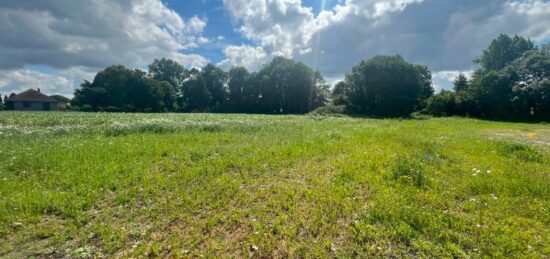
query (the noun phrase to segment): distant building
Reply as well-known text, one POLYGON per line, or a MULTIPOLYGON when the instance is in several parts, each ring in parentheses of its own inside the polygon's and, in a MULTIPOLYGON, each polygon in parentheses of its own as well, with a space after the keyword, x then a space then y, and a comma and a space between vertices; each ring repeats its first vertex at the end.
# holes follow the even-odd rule
POLYGON ((58 110, 58 101, 51 97, 41 93, 39 87, 37 90, 31 89, 15 95, 11 95, 6 102, 6 108, 9 110, 33 110, 37 111, 58 110))

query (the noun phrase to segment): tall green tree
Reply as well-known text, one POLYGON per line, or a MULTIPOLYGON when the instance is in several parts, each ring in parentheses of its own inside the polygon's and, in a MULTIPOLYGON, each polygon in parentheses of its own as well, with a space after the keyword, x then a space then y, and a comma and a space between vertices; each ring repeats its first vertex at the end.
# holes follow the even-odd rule
POLYGON ((188 80, 184 82, 185 95, 183 97, 183 101, 182 106, 184 107, 184 111, 203 112, 210 111, 213 98, 211 93, 208 88, 206 81, 202 72, 194 68, 190 71, 190 75, 188 80))
POLYGON ((170 59, 163 58, 161 59, 156 59, 148 66, 149 70, 148 72, 150 77, 158 81, 163 81, 170 84, 164 84, 163 87, 166 92, 166 97, 164 101, 169 110, 173 111, 178 109, 177 98, 182 98, 184 94, 183 82, 187 79, 189 75, 189 71, 181 65, 175 61, 170 59))
POLYGON ((312 110, 317 108, 323 106, 327 105, 329 102, 329 96, 331 95, 330 86, 323 77, 319 71, 316 71, 314 75, 314 86, 312 89, 310 105, 309 109, 312 110))
POLYGON ((511 101, 513 105, 513 110, 517 118, 527 120, 550 120, 550 52, 542 48, 539 50, 534 50, 527 53, 521 58, 516 60, 510 65, 502 71, 503 77, 507 79, 511 84, 511 101))
POLYGON ((107 93, 107 89, 101 86, 93 85, 90 81, 85 80, 80 86, 80 88, 75 91, 73 100, 71 102, 72 105, 77 107, 81 107, 81 108, 86 106, 93 111, 97 111, 104 108, 108 107, 107 93))
POLYGON ((227 100, 228 92, 227 83, 228 77, 226 72, 212 64, 209 64, 203 68, 201 72, 203 80, 204 80, 206 87, 210 93, 211 97, 211 103, 208 105, 214 110, 219 110, 222 105, 226 104, 227 100))
POLYGON ((534 49, 534 44, 528 39, 518 36, 511 37, 502 33, 495 39, 491 43, 488 48, 484 50, 482 55, 473 61, 478 64, 479 64, 482 70, 487 71, 493 70, 498 71, 518 58, 526 52, 534 49))
POLYGON ((162 82, 148 77, 146 73, 138 69, 131 70, 121 66, 111 66, 99 72, 95 77, 93 82, 85 81, 82 83, 80 88, 75 91, 74 97, 72 104, 81 108, 86 107, 94 111, 118 111, 141 112, 162 112, 170 110, 166 103, 172 100, 171 85, 167 82, 162 82))
POLYGON ((248 89, 251 83, 250 74, 246 68, 242 67, 234 67, 229 70, 228 75, 228 80, 229 96, 231 111, 236 112, 245 112, 248 106, 246 102, 249 102, 248 89))
POLYGON ((322 90, 321 87, 325 87, 322 78, 312 70, 303 64, 283 57, 276 57, 256 74, 256 82, 260 88, 259 102, 261 107, 260 109, 262 113, 297 114, 301 114, 306 113, 314 109, 322 99, 328 98, 326 90, 322 90))
POLYGON ((346 81, 339 81, 334 87, 331 93, 332 104, 337 106, 340 105, 348 105, 349 101, 347 96, 349 92, 348 85, 344 82, 346 81))
POLYGON ((469 85, 468 80, 464 74, 460 73, 455 79, 453 82, 453 88, 455 92, 459 92, 466 91, 469 87, 469 85))
POLYGON ((421 108, 422 102, 434 91, 431 89, 431 75, 427 72, 427 68, 405 62, 401 56, 378 56, 361 62, 353 68, 351 73, 346 76, 345 84, 348 85, 348 97, 352 111, 359 113, 378 116, 388 116, 393 117, 408 116, 413 112, 421 108))

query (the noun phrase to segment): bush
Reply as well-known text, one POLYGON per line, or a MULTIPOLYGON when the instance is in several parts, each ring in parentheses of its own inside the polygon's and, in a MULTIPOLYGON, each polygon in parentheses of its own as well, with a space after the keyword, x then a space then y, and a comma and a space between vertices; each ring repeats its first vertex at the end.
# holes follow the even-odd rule
POLYGON ((114 106, 108 106, 106 109, 107 112, 119 112, 122 110, 118 107, 114 106))
POLYGON ((414 162, 404 157, 399 156, 392 167, 391 170, 394 180, 400 180, 405 182, 409 182, 420 188, 424 187, 426 185, 427 179, 421 167, 418 162, 414 162))
POLYGON ((92 106, 88 104, 85 104, 81 106, 79 110, 85 112, 89 112, 93 111, 93 110, 92 106))
POLYGON ((427 101, 427 105, 425 109, 424 108, 424 113, 435 116, 447 116, 456 114, 457 112, 456 94, 453 92, 443 90, 442 92, 429 98, 427 101))
POLYGON ((344 105, 336 105, 338 106, 332 105, 326 105, 328 106, 323 106, 318 108, 311 112, 311 114, 318 115, 342 115, 346 113, 346 106, 344 105))

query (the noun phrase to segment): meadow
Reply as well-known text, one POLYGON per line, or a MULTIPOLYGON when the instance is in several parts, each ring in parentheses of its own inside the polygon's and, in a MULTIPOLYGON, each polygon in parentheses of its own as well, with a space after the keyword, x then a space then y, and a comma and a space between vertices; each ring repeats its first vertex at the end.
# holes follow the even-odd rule
POLYGON ((550 258, 550 125, 495 122, 458 118, 373 119, 342 117, 211 114, 128 114, 40 112, 0 112, 0 257, 11 258, 34 257, 286 257, 503 257, 550 258))

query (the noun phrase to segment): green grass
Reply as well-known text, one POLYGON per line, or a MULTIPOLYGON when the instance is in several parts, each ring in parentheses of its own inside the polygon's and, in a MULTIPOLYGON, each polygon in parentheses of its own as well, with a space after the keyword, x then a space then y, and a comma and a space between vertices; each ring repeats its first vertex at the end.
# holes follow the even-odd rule
POLYGON ((506 257, 549 258, 550 252, 550 126, 541 124, 513 124, 454 118, 397 120, 359 119, 340 117, 188 114, 110 114, 1 112, 0 120, 0 257, 137 257, 148 256, 187 257, 333 257, 506 257), (528 132, 535 132, 534 138, 528 138, 528 132))

